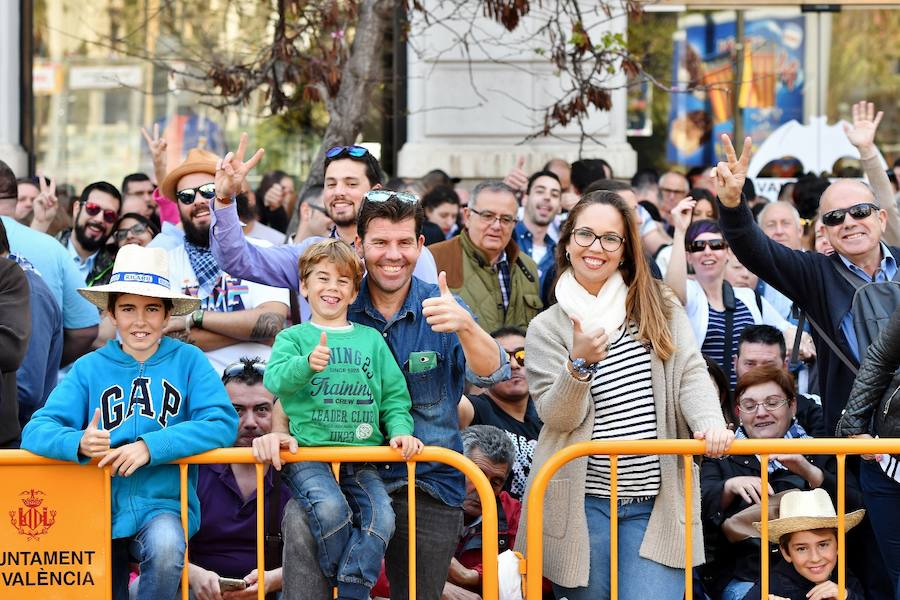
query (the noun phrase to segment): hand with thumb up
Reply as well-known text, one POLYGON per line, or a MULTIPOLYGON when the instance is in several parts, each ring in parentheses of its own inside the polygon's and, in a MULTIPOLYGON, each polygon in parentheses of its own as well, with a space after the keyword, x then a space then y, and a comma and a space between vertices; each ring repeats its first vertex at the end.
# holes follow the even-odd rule
POLYGON ((441 271, 438 276, 438 284, 441 296, 428 298, 422 302, 423 309, 422 314, 426 317, 426 321, 435 332, 443 333, 460 332, 475 324, 470 314, 457 302, 447 284, 445 271, 441 271))
POLYGON ((327 344, 327 333, 322 330, 319 343, 308 356, 308 361, 312 370, 319 372, 323 371, 327 366, 330 360, 330 350, 327 344))
POLYGON ((584 359, 587 364, 593 364, 601 361, 607 356, 609 343, 609 339, 606 333, 602 328, 592 332, 583 332, 580 320, 576 317, 571 317, 573 328, 573 336, 570 356, 572 360, 580 358, 584 359))
POLYGON ((519 155, 517 159, 515 166, 506 176, 503 181, 513 189, 518 192, 524 193, 527 188, 528 182, 528 176, 524 169, 525 165, 525 156, 519 155))
POLYGON ((91 458, 103 456, 110 450, 110 433, 106 430, 99 429, 98 426, 101 414, 100 408, 96 408, 92 418, 83 434, 79 444, 79 453, 84 456, 91 458))

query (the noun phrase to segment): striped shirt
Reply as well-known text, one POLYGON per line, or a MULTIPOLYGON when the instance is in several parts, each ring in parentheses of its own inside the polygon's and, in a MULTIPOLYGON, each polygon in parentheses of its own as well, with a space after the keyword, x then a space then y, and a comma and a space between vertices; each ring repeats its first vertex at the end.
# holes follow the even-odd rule
MULTIPOLYGON (((740 336, 744 328, 755 324, 752 314, 746 305, 736 298, 732 337, 732 347, 731 356, 725 357, 724 341, 725 337, 725 311, 716 311, 710 306, 707 333, 701 348, 701 352, 709 357, 724 369, 726 362, 733 365, 733 358, 737 353, 740 336)), ((736 374, 733 368, 731 370, 730 385, 732 390, 736 385, 736 374)))
MULTIPOLYGON (((632 440, 657 439, 657 426, 651 376, 651 359, 649 349, 636 340, 637 328, 632 324, 627 333, 623 332, 610 348, 591 384, 591 392, 594 403, 595 416, 592 440, 628 439, 632 440)), ((622 455, 618 459, 618 498, 634 498, 658 495, 661 477, 658 456, 622 455)), ((604 497, 610 497, 610 462, 607 456, 589 456, 586 478, 586 493, 604 497)))
POLYGON ((510 296, 511 278, 510 267, 505 250, 498 260, 494 267, 498 275, 498 278, 504 310, 508 309, 510 296))

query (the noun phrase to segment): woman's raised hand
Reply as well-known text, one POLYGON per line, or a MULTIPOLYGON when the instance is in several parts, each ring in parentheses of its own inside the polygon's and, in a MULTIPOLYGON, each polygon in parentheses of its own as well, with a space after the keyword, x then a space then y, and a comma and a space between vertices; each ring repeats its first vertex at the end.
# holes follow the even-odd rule
POLYGON ((576 317, 571 317, 573 328, 573 335, 570 359, 573 360, 580 358, 584 359, 586 363, 593 364, 601 361, 606 357, 609 347, 609 339, 607 334, 602 328, 594 332, 584 332, 580 320, 576 317))

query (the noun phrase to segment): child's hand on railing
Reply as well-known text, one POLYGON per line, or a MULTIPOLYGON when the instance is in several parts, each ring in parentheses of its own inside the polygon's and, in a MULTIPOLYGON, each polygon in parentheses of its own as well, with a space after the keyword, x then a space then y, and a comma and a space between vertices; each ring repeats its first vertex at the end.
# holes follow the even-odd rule
POLYGON ((254 439, 252 443, 253 456, 259 461, 263 463, 271 463, 277 470, 281 470, 283 464, 280 457, 280 453, 281 449, 288 449, 290 453, 295 454, 298 449, 298 443, 294 437, 285 433, 269 433, 254 439))
POLYGON ((425 445, 417 438, 410 435, 404 435, 400 436, 396 436, 390 440, 390 447, 398 450, 405 460, 409 460, 412 456, 422 453, 421 452, 425 445))
POLYGON ((139 440, 138 441, 123 445, 108 452, 98 464, 98 467, 102 468, 109 464, 112 464, 110 475, 113 476, 119 475, 127 477, 134 473, 137 469, 149 463, 150 459, 150 451, 145 441, 139 440))

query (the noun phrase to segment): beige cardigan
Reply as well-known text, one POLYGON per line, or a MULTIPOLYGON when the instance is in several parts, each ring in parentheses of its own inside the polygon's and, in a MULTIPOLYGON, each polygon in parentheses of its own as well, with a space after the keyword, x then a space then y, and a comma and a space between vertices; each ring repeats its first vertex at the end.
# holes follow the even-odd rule
MULTIPOLYGON (((570 375, 564 365, 569 355, 573 328, 568 316, 557 304, 533 319, 527 331, 526 350, 529 359, 526 369, 530 390, 543 423, 531 471, 531 479, 554 453, 572 444, 590 440, 594 423, 594 405, 590 393, 590 382, 580 382, 570 375)), ((676 350, 665 363, 654 353, 650 353, 658 439, 691 439, 692 432, 725 427, 716 391, 696 343, 690 324, 682 307, 673 305, 669 326, 676 350)), ((554 476, 548 486, 545 499, 543 531, 543 574, 556 584, 566 587, 582 587, 588 584, 590 557, 584 503, 587 456, 566 463, 554 476)), ((680 456, 660 456, 661 484, 640 550, 641 556, 674 568, 684 568, 684 483, 683 463, 680 456)), ((705 563, 700 515, 700 494, 698 468, 693 465, 692 556, 694 565, 705 563)), ((515 550, 525 553, 528 501, 524 503, 515 550)))

